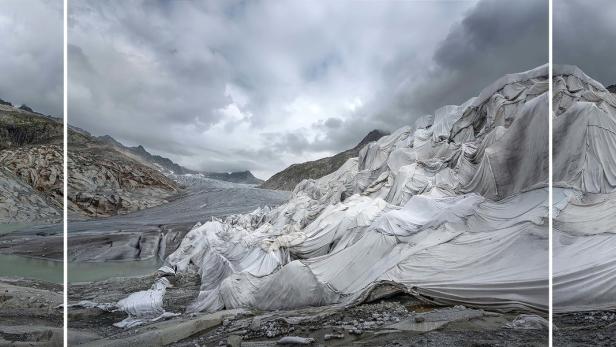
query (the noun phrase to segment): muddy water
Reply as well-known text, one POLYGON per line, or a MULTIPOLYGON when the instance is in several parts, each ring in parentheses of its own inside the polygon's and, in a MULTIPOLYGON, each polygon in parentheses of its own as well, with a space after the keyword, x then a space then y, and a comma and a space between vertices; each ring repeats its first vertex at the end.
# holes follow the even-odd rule
POLYGON ((0 254, 0 277, 17 277, 32 278, 55 283, 63 283, 63 263, 59 261, 33 258, 15 255, 6 255, 0 254))
POLYGON ((11 233, 17 230, 27 227, 29 225, 23 224, 0 224, 0 235, 11 233))
MULTIPOLYGON (((111 262, 97 263, 82 262, 80 263, 69 263, 68 270, 68 282, 81 282, 98 281, 116 277, 128 277, 146 275, 156 271, 161 265, 160 260, 143 260, 141 261, 111 262)), ((16 255, 6 255, 0 254, 0 277, 19 277, 42 280, 54 283, 63 283, 63 265, 61 261, 34 258, 16 255)))
POLYGON ((79 282, 83 282, 98 281, 116 277, 129 277, 145 275, 149 274, 157 270, 162 264, 160 260, 156 259, 151 260, 129 261, 86 262, 72 263, 68 263, 68 282, 74 283, 79 282))

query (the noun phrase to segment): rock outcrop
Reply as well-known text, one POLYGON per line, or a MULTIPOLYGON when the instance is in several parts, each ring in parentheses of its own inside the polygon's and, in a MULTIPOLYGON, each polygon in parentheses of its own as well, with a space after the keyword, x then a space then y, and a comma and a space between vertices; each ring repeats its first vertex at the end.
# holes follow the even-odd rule
POLYGON ((360 150, 366 145, 371 142, 375 141, 388 134, 382 131, 373 130, 364 137, 355 147, 332 156, 316 160, 292 165, 280 172, 275 174, 261 185, 262 188, 280 190, 285 190, 292 191, 298 183, 305 179, 318 179, 335 171, 339 168, 349 159, 358 156, 360 150))
POLYGON ((103 136, 99 136, 97 139, 112 146, 117 150, 137 160, 146 165, 156 169, 167 175, 171 174, 180 175, 197 173, 196 171, 188 169, 178 164, 167 158, 149 153, 144 147, 140 145, 133 147, 126 146, 107 134, 103 136))
POLYGON ((62 218, 63 198, 63 150, 62 146, 63 134, 63 124, 56 119, 35 113, 28 108, 15 108, 9 102, 5 102, 0 105, 0 220, 4 223, 31 224, 60 222, 62 218))
POLYGON ((168 202, 170 198, 180 192, 176 183, 157 170, 142 163, 117 150, 114 146, 107 143, 74 128, 69 128, 68 157, 68 208, 74 219, 80 216, 97 217, 103 217, 131 212, 159 205, 168 202))

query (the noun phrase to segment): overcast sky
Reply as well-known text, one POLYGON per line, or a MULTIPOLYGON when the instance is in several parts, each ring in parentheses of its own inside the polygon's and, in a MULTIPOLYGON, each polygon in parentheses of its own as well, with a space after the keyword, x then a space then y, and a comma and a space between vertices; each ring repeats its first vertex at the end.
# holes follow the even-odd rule
POLYGON ((588 75, 606 86, 616 84, 616 2, 612 0, 595 0, 591 1, 583 0, 554 0, 553 7, 554 37, 553 58, 555 63, 577 65, 588 75))
POLYGON ((151 152, 165 156, 189 168, 211 171, 250 170, 263 179, 293 163, 316 159, 352 147, 373 128, 392 131, 445 104, 458 104, 479 93, 482 88, 504 74, 527 70, 548 62, 548 21, 547 0, 486 1, 95 1, 71 0, 69 6, 69 122, 96 135, 108 134, 128 145, 142 144, 151 152))
POLYGON ((47 114, 62 116, 63 94, 63 0, 0 0, 0 98, 16 105, 27 104, 35 110, 47 114))

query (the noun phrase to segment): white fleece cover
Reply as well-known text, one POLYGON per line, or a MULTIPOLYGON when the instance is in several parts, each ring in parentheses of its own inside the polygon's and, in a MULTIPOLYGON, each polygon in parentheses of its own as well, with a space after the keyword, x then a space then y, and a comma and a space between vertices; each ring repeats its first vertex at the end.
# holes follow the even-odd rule
POLYGON ((548 135, 548 69, 546 65, 529 71, 505 76, 462 105, 439 108, 434 117, 427 115, 364 147, 357 158, 351 159, 335 172, 316 180, 305 180, 298 184, 289 202, 273 209, 263 208, 249 214, 216 219, 197 226, 188 233, 177 250, 166 259, 166 264, 180 272, 196 272, 202 274, 201 294, 186 310, 209 312, 240 307, 266 310, 285 309, 332 304, 350 304, 362 299, 368 291, 381 284, 394 282, 409 292, 436 303, 461 304, 500 310, 518 309, 548 311, 548 135))
POLYGON ((554 312, 566 312, 616 308, 616 258, 613 253, 616 248, 616 97, 600 84, 584 74, 579 68, 572 66, 554 66, 554 122, 554 183, 556 187, 554 194, 555 213, 554 224, 554 312))

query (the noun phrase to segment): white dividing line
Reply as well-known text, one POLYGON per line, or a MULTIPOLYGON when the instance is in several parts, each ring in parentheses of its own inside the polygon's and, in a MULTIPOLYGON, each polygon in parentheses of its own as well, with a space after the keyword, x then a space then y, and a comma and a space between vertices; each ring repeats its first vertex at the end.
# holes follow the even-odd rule
POLYGON ((549 195, 548 199, 549 205, 548 221, 549 233, 549 283, 549 321, 548 338, 549 346, 553 347, 553 104, 552 100, 553 92, 553 82, 552 84, 553 73, 553 0, 548 0, 549 9, 548 22, 549 29, 548 44, 549 59, 548 60, 549 66, 548 70, 549 88, 549 103, 548 107, 549 113, 549 129, 548 133, 549 149, 549 176, 548 180, 549 186, 549 195))
POLYGON ((67 235, 67 188, 68 172, 67 168, 68 144, 68 123, 67 92, 68 88, 67 57, 67 43, 68 33, 67 28, 68 0, 63 0, 63 87, 63 108, 64 112, 63 131, 63 169, 64 173, 63 188, 63 203, 64 207, 63 212, 63 296, 63 346, 68 346, 68 299, 67 295, 68 289, 68 279, 67 252, 68 248, 67 235))

